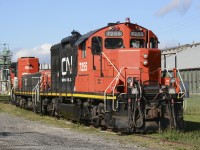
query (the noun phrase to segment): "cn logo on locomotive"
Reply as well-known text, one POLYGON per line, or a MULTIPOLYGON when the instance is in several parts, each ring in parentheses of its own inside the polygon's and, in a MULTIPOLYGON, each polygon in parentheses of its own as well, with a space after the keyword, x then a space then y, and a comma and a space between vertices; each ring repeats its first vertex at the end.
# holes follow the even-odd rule
POLYGON ((62 82, 71 82, 71 78, 66 76, 68 75, 66 74, 70 75, 68 74, 72 74, 72 55, 69 60, 69 57, 66 57, 62 58, 61 63, 61 68, 62 78, 62 82))
POLYGON ((28 70, 33 69, 33 66, 29 65, 27 65, 26 67, 25 65, 25 70, 28 70))
POLYGON ((62 75, 67 75, 67 72, 69 72, 69 74, 72 74, 72 55, 70 60, 69 57, 66 57, 62 58, 61 65, 61 69, 62 75))

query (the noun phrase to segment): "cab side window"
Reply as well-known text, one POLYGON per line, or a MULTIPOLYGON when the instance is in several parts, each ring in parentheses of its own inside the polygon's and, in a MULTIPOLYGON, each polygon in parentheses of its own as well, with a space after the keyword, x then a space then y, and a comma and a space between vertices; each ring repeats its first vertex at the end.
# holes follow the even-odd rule
POLYGON ((105 48, 108 49, 113 49, 124 48, 123 41, 123 39, 121 38, 106 38, 105 41, 105 48))
POLYGON ((97 36, 96 36, 92 38, 92 54, 97 55, 99 55, 102 51, 102 38, 97 36))
POLYGON ((158 48, 158 40, 156 38, 152 37, 150 39, 150 48, 158 48))
POLYGON ((86 42, 83 42, 81 45, 81 54, 82 58, 86 58, 86 42))

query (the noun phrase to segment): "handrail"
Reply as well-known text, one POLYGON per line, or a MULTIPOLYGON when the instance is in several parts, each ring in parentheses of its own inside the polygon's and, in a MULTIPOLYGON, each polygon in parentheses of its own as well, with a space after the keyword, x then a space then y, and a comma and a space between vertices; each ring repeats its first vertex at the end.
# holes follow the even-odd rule
MULTIPOLYGON (((111 82, 104 92, 104 108, 105 112, 109 112, 107 110, 106 97, 106 91, 109 89, 107 88, 111 88, 110 87, 115 80, 117 79, 118 75, 119 73, 120 75, 120 73, 116 67, 115 66, 105 54, 106 53, 101 52, 102 54, 113 67, 118 74, 117 75, 111 82)), ((114 98, 113 97, 113 99, 114 99, 114 98)))
POLYGON ((115 66, 105 54, 106 53, 101 52, 103 55, 107 60, 113 67, 116 71, 117 72, 119 73, 119 71, 115 66))
POLYGON ((138 69, 139 71, 139 68, 137 67, 121 67, 119 72, 118 70, 118 73, 108 86, 105 90, 104 93, 104 106, 105 112, 108 112, 106 108, 107 106, 106 100, 107 102, 106 97, 106 93, 109 88, 110 88, 114 81, 115 81, 114 87, 112 89, 112 107, 113 111, 117 111, 116 110, 118 107, 118 102, 116 107, 115 109, 114 100, 115 102, 114 97, 114 91, 118 81, 119 81, 119 78, 123 69, 138 69))
POLYGON ((166 68, 162 68, 160 69, 166 70, 169 76, 172 77, 171 73, 170 75, 168 68, 170 67, 166 68))
MULTIPOLYGON (((138 69, 139 71, 139 68, 137 67, 121 67, 121 68, 117 76, 115 84, 113 88, 112 95, 113 93, 113 97, 114 97, 114 91, 118 81, 119 81, 119 78, 121 73, 123 69, 138 69)), ((112 103, 112 107, 113 111, 117 111, 116 110, 118 107, 118 102, 116 108, 114 106, 114 98, 113 98, 112 103)), ((126 79, 125 78, 125 80, 126 80, 126 79)))
POLYGON ((32 100, 34 97, 34 104, 36 105, 37 100, 38 102, 38 97, 37 92, 38 94, 39 81, 33 89, 32 92, 32 100))
MULTIPOLYGON (((184 89, 184 93, 181 87, 177 82, 176 80, 176 85, 179 87, 180 91, 178 94, 180 93, 184 95, 181 96, 181 99, 187 92, 186 87, 185 89, 185 85, 183 81, 182 77, 178 68, 176 68, 176 69, 178 73, 178 75, 180 79, 184 89)), ((185 111, 187 107, 187 103, 185 99, 183 102, 183 107, 185 111)), ((170 77, 172 77, 172 75, 170 74, 168 69, 166 68, 161 68, 165 70, 166 70, 170 77)))
POLYGON ((12 87, 10 91, 10 100, 13 101, 13 95, 14 87, 12 87))
MULTIPOLYGON (((47 76, 47 80, 49 76, 48 75, 51 75, 51 72, 47 72, 44 74, 40 76, 45 78, 47 76)), ((42 90, 42 86, 45 85, 44 82, 41 82, 41 83, 40 87, 42 92, 44 93, 46 90, 46 89, 42 90)), ((48 82, 49 82, 49 81, 48 80, 48 82)), ((47 90, 48 90, 49 89, 47 89, 47 90)))
MULTIPOLYGON (((106 101, 106 93, 108 89, 109 87, 110 89, 110 87, 115 80, 116 80, 117 76, 111 81, 111 82, 108 86, 104 92, 104 108, 105 112, 108 112, 106 108, 107 108, 106 104, 107 106, 106 101)), ((117 73, 117 75, 118 75, 118 74, 117 73)), ((113 97, 113 99, 114 99, 114 98, 113 97)))
MULTIPOLYGON (((35 107, 38 100, 39 100, 40 90, 40 80, 38 80, 38 82, 35 86, 32 91, 32 100, 34 96, 34 101, 35 107)), ((41 78, 39 77, 31 77, 34 78, 41 78)))
MULTIPOLYGON (((182 96, 181 99, 187 92, 187 91, 184 83, 181 75, 179 69, 177 69, 179 76, 183 86, 185 92, 182 96)), ((183 102, 183 107, 185 111, 187 107, 187 101, 185 99, 183 102)))

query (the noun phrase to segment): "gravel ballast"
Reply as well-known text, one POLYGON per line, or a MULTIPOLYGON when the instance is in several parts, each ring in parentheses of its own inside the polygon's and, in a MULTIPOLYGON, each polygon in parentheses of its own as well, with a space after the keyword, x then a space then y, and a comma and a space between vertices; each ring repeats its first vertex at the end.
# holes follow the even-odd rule
POLYGON ((137 150, 146 149, 137 146, 132 143, 130 144, 122 144, 117 141, 112 139, 108 140, 94 134, 90 134, 82 132, 80 133, 76 131, 72 130, 68 128, 58 128, 47 124, 43 124, 39 122, 35 121, 25 120, 25 119, 13 116, 6 113, 0 113, 0 150, 28 150, 49 150, 47 149, 56 150, 99 150, 131 150, 129 149, 137 150))

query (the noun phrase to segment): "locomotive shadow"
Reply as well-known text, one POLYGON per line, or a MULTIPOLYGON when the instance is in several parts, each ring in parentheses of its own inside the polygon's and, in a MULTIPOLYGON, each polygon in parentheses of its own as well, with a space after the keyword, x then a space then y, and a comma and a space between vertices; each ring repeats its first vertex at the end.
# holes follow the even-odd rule
POLYGON ((185 127, 186 125, 185 130, 185 132, 196 131, 200 131, 200 122, 199 122, 185 121, 185 127))

